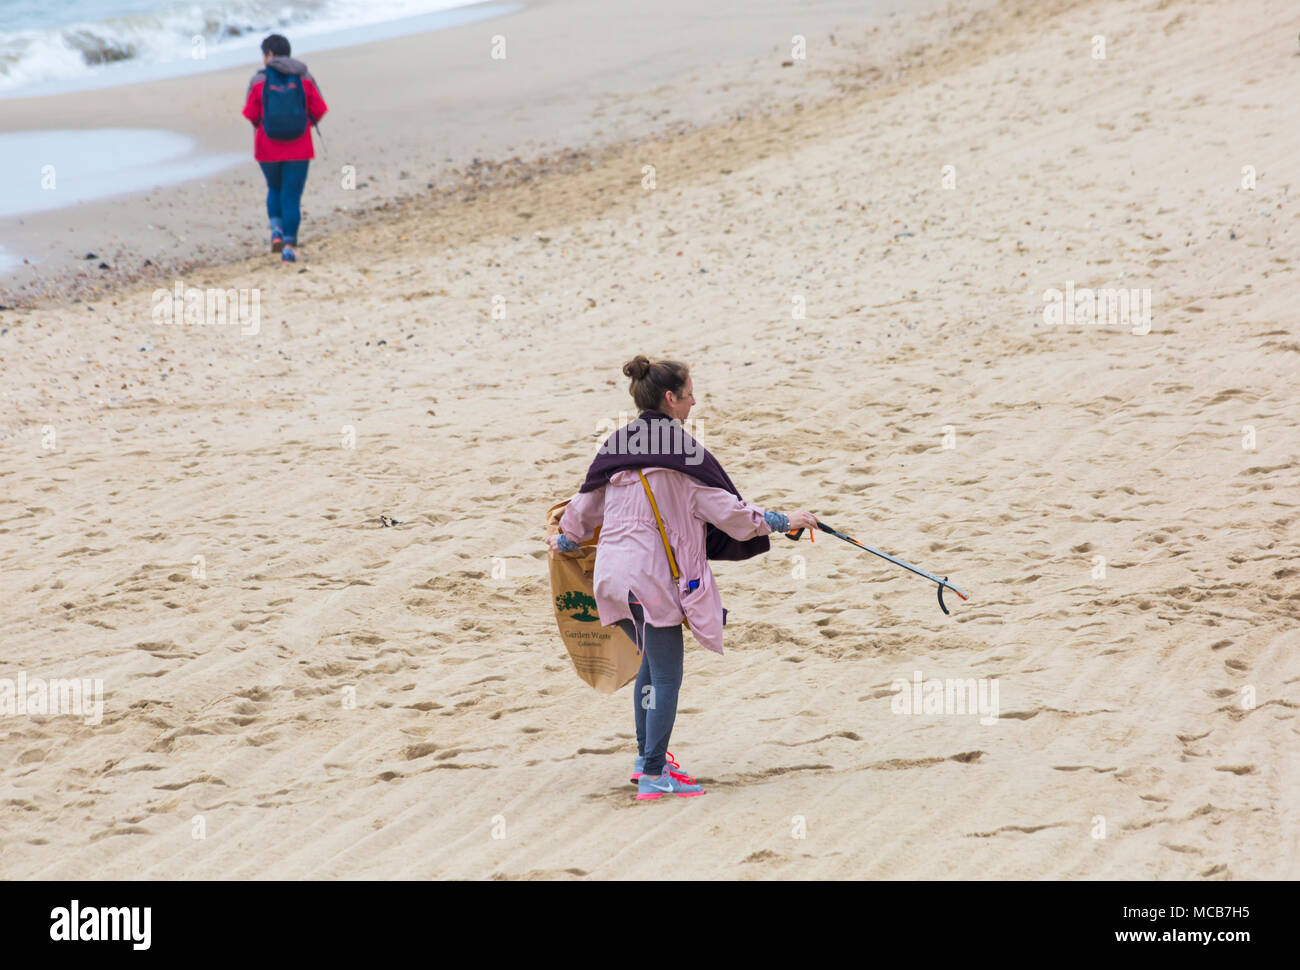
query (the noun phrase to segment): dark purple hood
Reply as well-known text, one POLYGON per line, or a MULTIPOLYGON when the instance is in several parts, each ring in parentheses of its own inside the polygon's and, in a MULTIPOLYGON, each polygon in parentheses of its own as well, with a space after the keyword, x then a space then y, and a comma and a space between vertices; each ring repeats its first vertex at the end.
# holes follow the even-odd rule
MULTIPOLYGON (((691 476, 707 486, 723 489, 741 499, 740 494, 719 462, 676 422, 660 412, 644 412, 608 437, 590 466, 579 492, 589 492, 603 487, 615 472, 653 467, 670 468, 691 476)), ((705 546, 707 559, 740 561, 762 554, 770 549, 769 537, 765 535, 742 541, 734 539, 711 524, 706 524, 705 546)))

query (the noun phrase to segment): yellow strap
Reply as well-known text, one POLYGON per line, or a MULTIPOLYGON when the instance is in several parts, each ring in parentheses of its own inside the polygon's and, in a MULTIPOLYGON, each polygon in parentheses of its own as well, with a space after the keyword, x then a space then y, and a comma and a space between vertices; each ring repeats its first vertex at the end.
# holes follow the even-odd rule
MULTIPOLYGON (((679 581, 680 575, 666 532, 657 504, 644 473, 638 470, 638 472, 650 503, 668 559, 672 576, 675 582, 679 581)), ((683 623, 686 629, 690 629, 689 622, 683 617, 683 623)))
POLYGON ((673 579, 678 580, 680 576, 674 556, 654 497, 647 480, 643 472, 638 471, 652 509, 668 558, 673 579))

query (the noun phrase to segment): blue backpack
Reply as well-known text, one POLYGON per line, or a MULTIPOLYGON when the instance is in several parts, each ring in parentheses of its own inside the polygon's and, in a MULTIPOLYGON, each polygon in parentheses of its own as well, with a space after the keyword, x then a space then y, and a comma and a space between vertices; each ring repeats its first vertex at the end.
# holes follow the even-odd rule
POLYGON ((262 90, 262 129, 269 138, 282 141, 292 141, 302 136, 307 130, 309 119, 307 111, 305 90, 301 77, 282 73, 267 66, 262 90))

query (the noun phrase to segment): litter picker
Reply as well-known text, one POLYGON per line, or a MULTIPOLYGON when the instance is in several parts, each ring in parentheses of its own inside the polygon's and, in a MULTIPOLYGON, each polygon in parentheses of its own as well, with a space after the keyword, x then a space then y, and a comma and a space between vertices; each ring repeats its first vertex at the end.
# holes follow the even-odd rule
MULTIPOLYGON (((838 531, 822 521, 817 521, 817 528, 836 537, 905 569, 937 584, 938 603, 946 616, 950 612, 944 603, 943 592, 945 588, 950 589, 965 601, 969 597, 948 581, 947 577, 940 578, 859 541, 838 531)), ((798 541, 804 530, 800 528, 786 533, 787 537, 792 540, 798 541)))

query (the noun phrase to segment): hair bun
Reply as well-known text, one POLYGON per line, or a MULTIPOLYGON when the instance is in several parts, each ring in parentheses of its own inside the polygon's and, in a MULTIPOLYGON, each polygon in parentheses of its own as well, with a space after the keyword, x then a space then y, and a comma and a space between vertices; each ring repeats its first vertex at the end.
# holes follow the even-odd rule
POLYGON ((643 355, 638 355, 625 364, 622 370, 623 374, 635 381, 639 381, 645 378, 649 372, 651 364, 650 360, 643 355))

